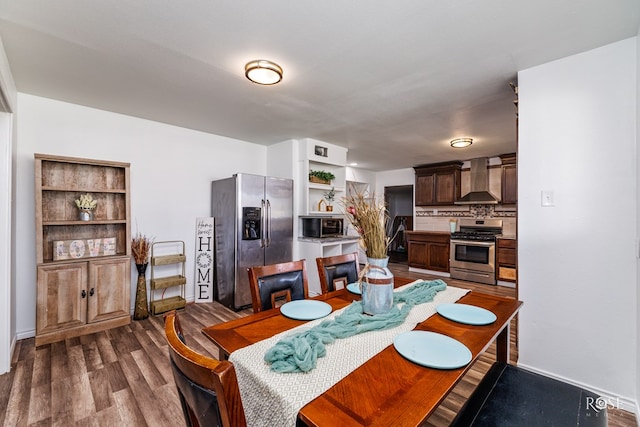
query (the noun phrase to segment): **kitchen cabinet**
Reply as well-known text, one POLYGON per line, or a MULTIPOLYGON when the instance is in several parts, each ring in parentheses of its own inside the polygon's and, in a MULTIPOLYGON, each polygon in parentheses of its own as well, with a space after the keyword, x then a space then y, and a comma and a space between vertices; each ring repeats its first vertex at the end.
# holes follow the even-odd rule
POLYGON ((131 280, 129 172, 129 163, 116 162, 39 154, 35 154, 36 274, 36 346, 41 345, 130 323, 130 284, 131 280), (88 192, 97 202, 92 219, 88 221, 80 219, 75 200, 88 192))
POLYGON ((517 203, 517 178, 516 153, 501 155, 500 157, 502 161, 501 196, 501 204, 513 204, 517 203))
POLYGON ((419 268, 424 269, 443 272, 449 272, 450 233, 407 231, 408 253, 408 263, 409 267, 419 268))
POLYGON ((414 167, 415 173, 415 206, 421 206, 452 205, 460 198, 461 192, 461 172, 462 162, 446 162, 437 164, 425 165, 414 167))
POLYGON ((498 238, 496 241, 496 280, 511 282, 516 282, 517 276, 517 241, 514 239, 498 238))

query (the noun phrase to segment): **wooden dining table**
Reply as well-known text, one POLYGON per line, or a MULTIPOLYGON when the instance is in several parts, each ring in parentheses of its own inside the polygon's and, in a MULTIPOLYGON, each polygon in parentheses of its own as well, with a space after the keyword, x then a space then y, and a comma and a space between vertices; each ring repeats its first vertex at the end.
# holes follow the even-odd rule
MULTIPOLYGON (((446 335, 463 343, 472 352, 472 361, 465 366, 455 369, 436 369, 422 366, 405 359, 391 344, 301 409, 298 414, 298 422, 310 426, 330 426, 334 425, 353 426, 418 426, 431 414, 464 375, 478 357, 496 340, 497 360, 509 363, 509 325, 523 303, 518 300, 471 291, 459 299, 457 303, 473 305, 490 310, 498 317, 493 323, 481 326, 462 324, 447 319, 436 313, 416 326, 415 330, 430 331, 446 335)), ((202 332, 219 348, 221 357, 226 358, 234 351, 248 346, 305 323, 281 315, 279 307, 238 319, 204 328, 202 332)), ((331 305, 334 310, 341 309, 360 297, 344 289, 313 297, 331 305)), ((415 281, 395 276, 394 285, 398 287, 415 281)))

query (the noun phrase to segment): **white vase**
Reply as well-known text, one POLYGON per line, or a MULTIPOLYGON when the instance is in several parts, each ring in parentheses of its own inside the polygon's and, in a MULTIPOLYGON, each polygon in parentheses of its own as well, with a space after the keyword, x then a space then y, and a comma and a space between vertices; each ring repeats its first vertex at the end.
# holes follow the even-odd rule
POLYGON ((367 266, 364 266, 367 270, 362 281, 362 295, 363 313, 373 315, 386 313, 393 307, 393 299, 394 277, 388 267, 389 257, 383 259, 367 258, 367 266))

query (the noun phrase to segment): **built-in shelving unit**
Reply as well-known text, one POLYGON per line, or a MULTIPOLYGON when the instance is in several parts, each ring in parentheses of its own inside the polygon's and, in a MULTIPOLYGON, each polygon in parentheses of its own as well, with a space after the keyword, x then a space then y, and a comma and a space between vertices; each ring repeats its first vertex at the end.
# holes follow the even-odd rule
POLYGON ((300 150, 300 182, 303 183, 303 190, 300 199, 300 204, 299 211, 300 215, 312 215, 335 214, 340 199, 345 196, 346 186, 346 155, 347 151, 345 148, 314 140, 308 139, 303 141, 300 150), (332 173, 336 178, 329 184, 320 184, 309 181, 309 174, 312 170, 316 171, 320 170, 332 173), (319 203, 324 199, 324 195, 333 188, 335 192, 334 211, 330 212, 326 211, 323 204, 321 210, 318 209, 319 203))
POLYGON ((321 293, 320 282, 316 265, 316 258, 334 256, 350 253, 358 252, 358 237, 345 238, 305 239, 299 239, 298 244, 300 248, 300 258, 307 260, 307 274, 309 290, 310 295, 318 295, 321 293))

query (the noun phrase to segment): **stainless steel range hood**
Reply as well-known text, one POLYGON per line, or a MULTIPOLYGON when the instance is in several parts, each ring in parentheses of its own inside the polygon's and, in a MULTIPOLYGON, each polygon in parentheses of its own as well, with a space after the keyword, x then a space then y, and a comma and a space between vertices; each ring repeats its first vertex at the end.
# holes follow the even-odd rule
POLYGON ((484 157, 470 160, 470 192, 465 195, 454 204, 459 205, 482 204, 497 204, 499 201, 494 195, 489 192, 488 158, 484 157))

